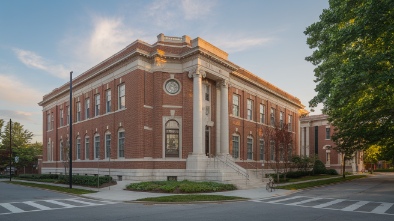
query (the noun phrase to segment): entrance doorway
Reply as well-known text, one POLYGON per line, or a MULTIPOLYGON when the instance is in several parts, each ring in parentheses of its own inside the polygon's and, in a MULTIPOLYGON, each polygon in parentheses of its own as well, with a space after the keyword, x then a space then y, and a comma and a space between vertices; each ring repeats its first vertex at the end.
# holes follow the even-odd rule
POLYGON ((205 152, 206 156, 208 156, 209 158, 210 154, 210 128, 211 127, 207 126, 205 128, 205 152))

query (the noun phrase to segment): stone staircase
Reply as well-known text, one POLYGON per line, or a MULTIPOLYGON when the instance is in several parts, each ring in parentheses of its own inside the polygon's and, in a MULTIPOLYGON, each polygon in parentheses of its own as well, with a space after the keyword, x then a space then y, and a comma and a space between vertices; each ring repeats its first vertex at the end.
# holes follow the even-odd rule
POLYGON ((206 178, 207 180, 236 185, 238 189, 248 189, 259 188, 264 187, 266 182, 263 182, 262 175, 261 171, 255 172, 255 170, 247 170, 235 163, 234 159, 230 156, 216 156, 209 159, 207 163, 206 174, 206 178))

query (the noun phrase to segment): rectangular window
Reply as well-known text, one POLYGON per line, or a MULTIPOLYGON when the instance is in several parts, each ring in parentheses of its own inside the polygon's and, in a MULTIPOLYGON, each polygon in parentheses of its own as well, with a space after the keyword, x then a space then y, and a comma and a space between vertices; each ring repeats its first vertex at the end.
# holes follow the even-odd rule
POLYGON ((260 147, 260 160, 264 160, 265 148, 265 144, 263 139, 260 139, 259 145, 260 147))
POLYGON ((98 95, 95 95, 95 116, 98 116, 100 113, 100 94, 96 94, 98 95))
POLYGON ((121 132, 119 132, 119 134, 118 139, 119 139, 118 143, 119 157, 124 157, 124 149, 125 135, 123 131, 121 132))
POLYGON ((233 143, 232 155, 233 153, 233 158, 237 159, 238 157, 239 159, 239 136, 233 136, 232 145, 233 143))
POLYGON ((90 117, 90 100, 88 97, 85 101, 85 119, 89 119, 90 117))
POLYGON ((85 137, 85 159, 87 160, 89 159, 90 151, 90 142, 89 137, 85 137))
POLYGON ((76 103, 77 109, 77 113, 76 120, 77 122, 81 121, 81 106, 80 102, 78 102, 76 103))
POLYGON ((55 129, 54 128, 54 115, 55 114, 51 113, 51 130, 55 129))
POLYGON ((270 141, 270 159, 271 161, 275 161, 275 143, 274 141, 270 141))
POLYGON ((63 109, 60 109, 60 114, 59 112, 60 118, 59 123, 60 127, 63 126, 64 122, 64 114, 63 116, 64 112, 63 109))
POLYGON ((67 125, 69 125, 70 121, 70 108, 71 107, 67 106, 67 123, 66 121, 67 125))
POLYGON ((326 152, 326 164, 330 164, 330 152, 326 152))
POLYGON ((106 149, 105 154, 106 152, 105 157, 108 158, 110 157, 111 145, 111 136, 110 134, 106 134, 105 139, 105 151, 106 149))
POLYGON ((265 105, 261 104, 260 105, 260 123, 265 123, 265 105))
POLYGON ((78 156, 76 156, 78 160, 82 158, 80 158, 81 154, 81 149, 80 138, 77 138, 76 143, 76 153, 77 151, 76 155, 78 156))
POLYGON ((205 85, 205 100, 208 101, 210 100, 210 86, 209 85, 205 85))
POLYGON ((292 115, 288 115, 288 131, 291 131, 289 132, 293 131, 292 128, 293 127, 292 124, 293 120, 293 116, 292 115))
POLYGON ((63 142, 64 141, 60 140, 59 147, 60 152, 59 156, 61 161, 64 161, 63 156, 63 150, 64 152, 63 147, 63 142))
POLYGON ((283 128, 284 120, 283 118, 284 114, 281 110, 280 115, 280 128, 282 129, 283 128))
POLYGON ((50 125, 51 117, 49 113, 47 115, 47 131, 48 131, 52 130, 50 129, 50 125))
POLYGON ((123 84, 119 86, 118 89, 118 93, 119 97, 118 102, 118 109, 124 109, 125 107, 125 84, 123 84))
POLYGON ((105 93, 106 97, 106 113, 112 112, 111 111, 111 90, 107 90, 105 93))
POLYGON ((100 138, 99 136, 95 136, 94 139, 94 149, 95 159, 99 159, 100 142, 100 138))
POLYGON ((270 119, 270 124, 271 126, 275 126, 275 114, 276 110, 273 108, 271 108, 270 119))
POLYGON ((330 128, 326 128, 326 135, 325 139, 329 140, 331 138, 330 133, 330 128))
POLYGON ((249 99, 247 101, 247 119, 249 120, 253 120, 253 101, 249 99))
POLYGON ((235 94, 233 94, 233 115, 236 116, 240 116, 239 109, 239 96, 235 94))
POLYGON ((253 158, 253 139, 251 138, 247 138, 247 159, 252 160, 253 158))

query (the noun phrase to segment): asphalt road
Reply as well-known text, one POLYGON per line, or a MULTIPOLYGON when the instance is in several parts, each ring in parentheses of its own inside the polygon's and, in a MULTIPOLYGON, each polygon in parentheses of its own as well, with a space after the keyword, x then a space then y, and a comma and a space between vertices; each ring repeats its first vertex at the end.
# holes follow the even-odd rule
POLYGON ((224 220, 228 221, 235 220, 289 220, 293 221, 324 220, 355 220, 359 221, 368 220, 394 220, 394 175, 378 175, 365 179, 357 180, 341 184, 307 190, 286 196, 249 201, 226 203, 192 204, 161 204, 117 203, 105 202, 42 190, 8 184, 0 182, 0 221, 17 220, 146 220, 185 220, 189 221, 200 220, 224 220))

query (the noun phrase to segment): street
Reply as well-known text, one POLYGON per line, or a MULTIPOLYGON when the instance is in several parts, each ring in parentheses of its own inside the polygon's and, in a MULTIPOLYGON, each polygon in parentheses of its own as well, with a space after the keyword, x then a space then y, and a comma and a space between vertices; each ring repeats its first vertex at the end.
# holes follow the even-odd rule
POLYGON ((367 178, 330 186, 301 191, 291 195, 237 202, 208 203, 194 204, 162 204, 114 202, 90 199, 54 192, 7 184, 0 181, 0 220, 7 220, 132 220, 255 220, 290 220, 294 221, 311 220, 394 220, 394 186, 394 175, 374 175, 367 178))

